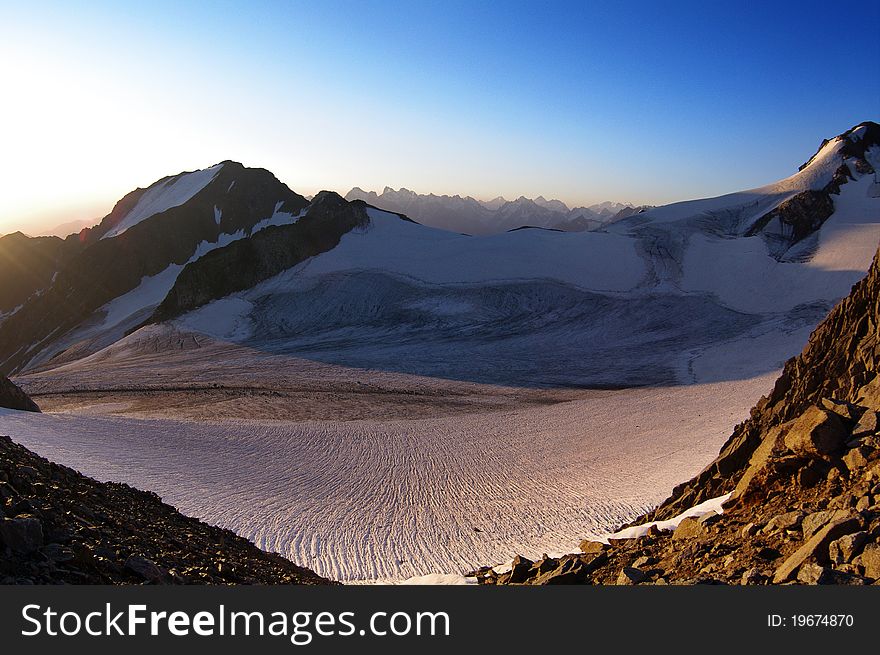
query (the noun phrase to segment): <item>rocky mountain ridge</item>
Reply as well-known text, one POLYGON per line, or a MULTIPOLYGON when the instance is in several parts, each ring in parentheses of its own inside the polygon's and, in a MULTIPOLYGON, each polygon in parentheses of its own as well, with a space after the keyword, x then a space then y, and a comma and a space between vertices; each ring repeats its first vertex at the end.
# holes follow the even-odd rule
MULTIPOLYGON (((834 139, 843 143, 840 151, 843 161, 823 188, 805 190, 784 201, 771 211, 760 217, 746 233, 747 236, 760 235, 765 241, 771 253, 780 261, 785 260, 788 250, 816 232, 834 212, 833 195, 840 195, 841 186, 855 179, 854 173, 871 174, 876 172, 865 154, 872 148, 880 144, 880 125, 870 121, 859 124, 834 139)), ((803 172, 832 141, 824 140, 816 154, 798 169, 803 172)))
POLYGON ((358 201, 349 203, 333 192, 324 191, 318 194, 304 209, 302 218, 288 225, 270 227, 247 239, 238 241, 208 254, 184 268, 172 288, 151 318, 150 322, 164 321, 235 292, 250 288, 292 267, 308 258, 332 249, 347 232, 369 222, 364 203, 358 201))
POLYGON ((171 266, 182 266, 200 254, 200 250, 219 246, 234 238, 244 238, 261 222, 278 215, 294 216, 310 204, 301 196, 293 192, 266 170, 246 168, 236 162, 223 162, 213 167, 213 175, 202 188, 192 187, 187 178, 197 173, 186 173, 161 179, 146 189, 137 189, 122 198, 100 224, 63 240, 53 237, 30 238, 14 234, 0 239, 0 274, 0 278, 21 291, 3 293, 5 282, 0 282, 0 355, 0 373, 11 373, 27 363, 36 353, 48 347, 109 302, 137 288, 147 278, 160 275, 171 266), (123 231, 119 230, 124 220, 134 223, 123 231))

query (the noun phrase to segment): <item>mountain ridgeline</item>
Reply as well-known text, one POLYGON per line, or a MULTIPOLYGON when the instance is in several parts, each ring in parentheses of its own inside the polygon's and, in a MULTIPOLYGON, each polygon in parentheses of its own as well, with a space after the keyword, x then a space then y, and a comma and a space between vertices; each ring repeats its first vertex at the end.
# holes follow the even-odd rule
POLYGON ((650 206, 634 206, 629 204, 605 202, 587 207, 570 208, 559 200, 547 200, 543 196, 533 199, 522 196, 512 201, 499 197, 491 201, 481 201, 471 197, 428 194, 419 194, 404 188, 397 190, 386 187, 381 194, 355 187, 346 194, 346 200, 361 200, 386 211, 405 214, 425 225, 451 231, 477 235, 495 234, 523 227, 535 227, 574 232, 600 229, 617 221, 647 210, 650 206))
MULTIPOLYGON (((676 287, 690 297, 717 298, 722 309, 754 314, 768 306, 775 312, 785 311, 774 303, 752 304, 727 283, 733 277, 765 270, 791 286, 792 294, 803 295, 802 305, 830 307, 867 264, 867 252, 827 268, 828 284, 810 276, 810 290, 788 278, 792 269, 771 269, 776 262, 807 262, 817 251, 821 229, 841 204, 848 214, 837 223, 853 226, 871 223, 871 207, 862 201, 878 197, 875 166, 880 136, 878 124, 866 121, 829 141, 792 177, 758 189, 649 209, 607 204, 571 210, 558 201, 544 199, 482 202, 456 196, 421 196, 405 190, 369 194, 354 188, 345 200, 333 192, 322 192, 309 202, 265 170, 226 161, 206 169, 168 177, 125 195, 99 224, 63 239, 12 234, 0 238, 0 374, 11 374, 58 365, 98 352, 146 323, 168 321, 225 296, 246 291, 297 265, 335 250, 347 233, 372 230, 369 207, 381 208, 392 223, 411 218, 470 234, 494 234, 490 240, 470 236, 454 241, 427 228, 378 228, 401 244, 386 251, 391 241, 349 240, 353 247, 369 247, 361 267, 400 272, 401 277, 430 282, 476 282, 510 289, 510 280, 555 280, 602 294, 640 289, 634 298, 676 287), (518 229, 525 226, 580 232, 570 235, 518 229), (701 273, 688 274, 686 263, 700 258, 701 273), (421 267, 434 254, 442 251, 444 259, 421 267), (754 247, 756 239, 763 239, 767 252, 754 247), (843 190, 853 199, 839 203, 843 190)), ((398 309, 417 322, 425 317, 409 305, 398 309)), ((461 293, 461 286, 443 287, 442 294, 461 293)), ((522 316, 509 302, 504 310, 522 316)))

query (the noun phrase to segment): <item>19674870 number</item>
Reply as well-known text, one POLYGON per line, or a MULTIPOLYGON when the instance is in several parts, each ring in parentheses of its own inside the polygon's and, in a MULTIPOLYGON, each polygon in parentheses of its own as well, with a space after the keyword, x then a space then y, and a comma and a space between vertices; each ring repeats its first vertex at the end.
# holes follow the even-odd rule
POLYGON ((786 617, 778 614, 771 614, 767 616, 768 627, 850 627, 854 626, 854 619, 853 615, 847 614, 794 614, 786 617))

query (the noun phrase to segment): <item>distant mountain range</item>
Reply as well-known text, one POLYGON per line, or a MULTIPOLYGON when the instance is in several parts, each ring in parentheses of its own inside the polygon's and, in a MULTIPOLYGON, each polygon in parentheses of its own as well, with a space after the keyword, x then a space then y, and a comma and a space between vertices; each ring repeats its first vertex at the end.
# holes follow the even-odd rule
POLYGON ((469 196, 424 194, 419 194, 404 188, 397 190, 386 186, 381 194, 355 187, 345 195, 346 200, 361 200, 381 209, 404 214, 425 225, 441 229, 475 235, 495 234, 523 227, 536 227, 569 231, 596 230, 651 207, 611 202, 603 202, 587 207, 578 207, 571 209, 564 203, 555 199, 547 200, 542 196, 532 199, 521 196, 515 200, 509 201, 500 196, 490 201, 482 201, 469 196))
POLYGON ((85 219, 66 222, 44 231, 37 236, 55 236, 63 238, 71 234, 77 233, 86 228, 94 226, 96 224, 96 220, 85 219))

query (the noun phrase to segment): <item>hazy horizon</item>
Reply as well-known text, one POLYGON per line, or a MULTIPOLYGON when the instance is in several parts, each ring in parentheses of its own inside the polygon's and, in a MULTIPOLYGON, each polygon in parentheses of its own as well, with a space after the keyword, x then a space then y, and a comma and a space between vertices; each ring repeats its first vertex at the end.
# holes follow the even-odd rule
MULTIPOLYGON (((880 48, 872 38, 846 42, 847 66, 826 45, 827 5, 804 2, 795 14, 785 5, 741 8, 681 4, 666 8, 647 3, 612 8, 571 3, 512 3, 502 9, 465 3, 417 4, 402 13, 392 2, 303 4, 282 2, 174 4, 162 1, 143 6, 98 2, 76 8, 48 1, 0 8, 0 57, 17 63, 0 71, 0 81, 12 101, 0 108, 0 118, 8 127, 0 171, 0 234, 20 230, 33 234, 73 220, 100 220, 125 193, 165 176, 231 159, 268 170, 304 196, 328 188, 343 194, 355 186, 380 192, 385 186, 489 200, 497 196, 557 198, 571 207, 605 201, 662 204, 756 187, 791 175, 828 138, 877 115, 880 82, 858 63, 876 61, 880 48)), ((875 3, 862 3, 847 10, 876 25, 880 10, 875 3)))

